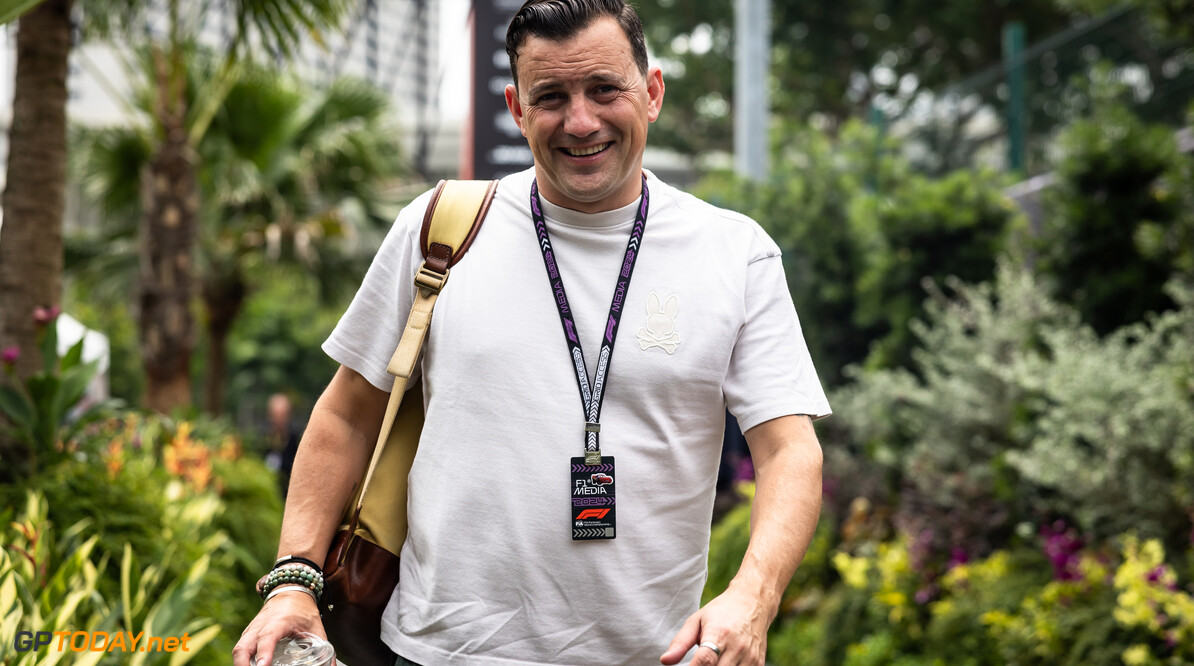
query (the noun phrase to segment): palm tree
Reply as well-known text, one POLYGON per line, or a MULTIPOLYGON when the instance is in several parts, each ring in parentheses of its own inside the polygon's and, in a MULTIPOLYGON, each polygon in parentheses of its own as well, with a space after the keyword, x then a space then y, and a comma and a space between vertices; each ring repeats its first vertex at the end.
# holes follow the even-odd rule
POLYGON ((196 98, 204 103, 192 109, 187 103, 185 85, 187 52, 191 48, 183 27, 197 25, 205 3, 190 3, 194 16, 182 17, 179 0, 167 0, 169 21, 166 40, 150 44, 156 93, 152 116, 157 133, 155 152, 142 177, 141 279, 139 289, 139 325, 147 382, 145 406, 161 412, 191 403, 189 364, 196 338, 190 304, 194 293, 194 252, 198 229, 198 198, 195 149, 207 129, 208 120, 234 78, 240 59, 256 41, 272 54, 289 56, 300 42, 304 31, 317 35, 321 25, 337 25, 347 9, 347 0, 233 0, 236 29, 219 76, 209 79, 210 87, 196 98))
POLYGON ((67 66, 71 44, 70 0, 50 0, 22 16, 17 35, 17 62, 6 186, 3 198, 3 226, 0 232, 0 347, 18 346, 22 353, 17 362, 17 374, 25 378, 40 367, 33 316, 34 307, 58 305, 61 295, 62 247, 61 223, 64 207, 66 144, 66 119, 65 115, 67 66))
MULTIPOLYGON (((154 155, 142 175, 143 214, 140 295, 140 324, 143 356, 148 380, 146 406, 161 411, 190 403, 189 362, 195 339, 190 303, 194 293, 193 260, 198 208, 194 149, 234 75, 239 62, 253 53, 252 45, 274 57, 290 56, 306 34, 319 42, 322 27, 339 25, 352 0, 231 0, 225 4, 235 26, 221 72, 195 109, 185 104, 183 78, 190 33, 194 32, 208 3, 189 3, 184 16, 178 0, 165 0, 168 19, 165 40, 150 40, 157 94, 152 116, 155 128, 154 155)), ((65 146, 65 72, 70 43, 69 11, 72 0, 45 0, 24 17, 18 46, 19 63, 14 106, 14 125, 9 139, 16 165, 10 160, 10 177, 3 207, 11 230, 0 261, 0 342, 16 342, 30 350, 21 366, 27 369, 35 363, 29 339, 31 326, 25 323, 29 303, 57 301, 61 286, 61 223, 65 177, 62 166, 65 146), (29 291, 29 283, 45 286, 29 291)), ((120 36, 135 44, 147 35, 149 0, 83 0, 87 32, 120 36)), ((0 12, 6 19, 35 4, 35 0, 23 0, 0 12)))
MULTIPOLYGON (((316 278, 328 298, 352 287, 363 268, 362 253, 352 253, 352 242, 367 231, 384 229, 393 217, 379 190, 402 173, 396 132, 385 124, 390 111, 386 95, 365 82, 343 78, 319 93, 305 88, 293 78, 248 65, 229 88, 196 149, 201 163, 196 184, 203 204, 199 211, 197 271, 204 308, 208 347, 205 407, 213 413, 222 409, 228 335, 245 302, 271 265, 288 265, 316 278)), ((93 133, 80 143, 84 186, 109 217, 103 240, 70 244, 84 267, 99 280, 121 280, 119 266, 130 267, 127 243, 140 202, 135 191, 119 184, 151 161, 151 138, 144 129, 122 128, 93 133)), ((203 79, 218 74, 208 60, 193 57, 188 79, 188 101, 205 88, 203 79)))
MULTIPOLYGON (((7 173, 0 232, 0 349, 15 346, 22 352, 15 365, 18 376, 25 379, 41 367, 33 317, 35 307, 58 305, 61 295, 62 249, 62 221, 65 198, 66 124, 65 116, 67 67, 71 43, 70 0, 49 0, 22 17, 17 34, 17 63, 7 173)), ((19 445, 6 437, 0 427, 0 458, 21 457, 19 445)))

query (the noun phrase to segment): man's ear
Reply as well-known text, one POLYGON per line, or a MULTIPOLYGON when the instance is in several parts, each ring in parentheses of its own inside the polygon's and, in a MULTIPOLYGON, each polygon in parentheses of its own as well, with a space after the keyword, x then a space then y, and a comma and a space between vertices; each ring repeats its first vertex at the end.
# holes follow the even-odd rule
POLYGON ((661 69, 657 66, 649 69, 647 77, 647 89, 649 100, 647 109, 649 122, 653 122, 658 118, 661 108, 665 90, 661 69))
POLYGON ((510 113, 525 138, 526 134, 523 124, 523 111, 518 96, 517 88, 512 84, 508 84, 505 88, 505 100, 510 113))

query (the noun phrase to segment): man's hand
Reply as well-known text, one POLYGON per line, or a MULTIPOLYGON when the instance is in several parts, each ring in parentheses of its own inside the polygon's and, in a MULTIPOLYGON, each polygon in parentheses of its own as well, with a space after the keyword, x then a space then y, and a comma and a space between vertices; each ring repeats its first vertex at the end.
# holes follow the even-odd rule
POLYGON ((698 647, 691 662, 693 666, 763 666, 765 660, 767 632, 774 613, 763 605, 757 597, 739 592, 732 586, 688 618, 659 661, 666 665, 678 664, 693 646, 708 642, 715 644, 721 651, 720 657, 711 649, 698 647))
POLYGON ((283 637, 306 633, 314 634, 326 640, 326 636, 320 618, 318 607, 308 594, 296 589, 281 592, 266 603, 243 633, 233 650, 234 666, 250 666, 252 657, 256 655, 258 664, 264 666, 271 664, 276 643, 283 637))
MULTIPOLYGON (((297 555, 319 562, 325 557, 340 520, 341 508, 349 502, 355 483, 361 479, 378 436, 389 395, 373 387, 364 377, 346 367, 341 367, 314 407, 296 456, 282 524, 278 556, 297 555)), ((269 665, 276 641, 284 636, 307 632, 326 638, 315 602, 304 592, 297 590, 280 593, 265 605, 242 635, 234 650, 234 665, 250 666, 250 658, 257 654, 259 663, 269 665)))
POLYGON ((748 430, 745 434, 756 468, 757 484, 751 516, 751 537, 743 562, 727 590, 688 619, 660 660, 665 665, 677 664, 692 647, 706 642, 715 644, 721 652, 720 658, 712 649, 698 647, 691 664, 697 666, 761 666, 765 660, 767 630, 776 613, 784 591, 810 543, 820 511, 822 455, 810 418, 803 416, 786 416, 767 421, 748 430))

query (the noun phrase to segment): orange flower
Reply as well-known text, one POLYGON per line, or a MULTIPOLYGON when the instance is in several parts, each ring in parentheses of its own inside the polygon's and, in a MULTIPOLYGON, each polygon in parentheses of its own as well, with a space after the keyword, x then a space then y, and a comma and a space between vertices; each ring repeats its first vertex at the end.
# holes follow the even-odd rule
POLYGON ((109 443, 104 457, 110 478, 115 478, 118 473, 122 470, 125 458, 124 451, 124 443, 122 437, 115 437, 109 443))

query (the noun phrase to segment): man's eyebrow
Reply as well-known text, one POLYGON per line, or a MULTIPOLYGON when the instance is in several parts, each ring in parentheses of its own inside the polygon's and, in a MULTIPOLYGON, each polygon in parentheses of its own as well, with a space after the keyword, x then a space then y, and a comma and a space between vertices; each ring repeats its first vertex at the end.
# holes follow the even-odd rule
MULTIPOLYGON (((614 72, 604 71, 589 73, 580 82, 587 86, 596 83, 607 83, 619 85, 623 85, 624 81, 624 77, 614 72)), ((539 82, 528 88, 528 94, 532 99, 544 93, 565 87, 565 83, 561 80, 557 79, 549 79, 544 81, 539 82)))

